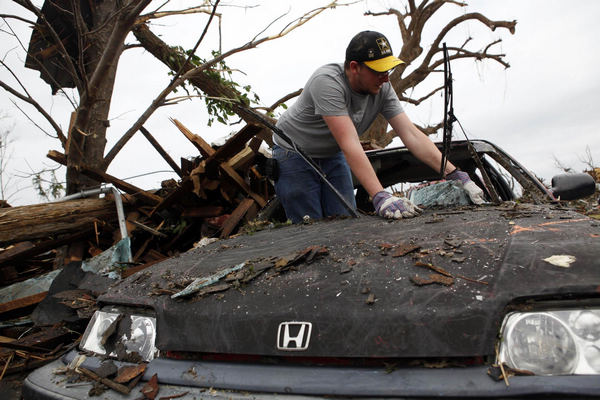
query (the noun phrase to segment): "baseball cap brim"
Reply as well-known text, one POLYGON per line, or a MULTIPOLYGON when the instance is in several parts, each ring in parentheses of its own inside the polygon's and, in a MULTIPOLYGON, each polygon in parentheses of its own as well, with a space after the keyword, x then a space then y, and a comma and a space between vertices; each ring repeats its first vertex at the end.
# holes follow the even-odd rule
POLYGON ((378 72, 384 72, 392 69, 399 65, 404 63, 403 61, 394 56, 388 56, 383 58, 375 60, 369 61, 364 61, 364 64, 369 67, 369 68, 378 72))

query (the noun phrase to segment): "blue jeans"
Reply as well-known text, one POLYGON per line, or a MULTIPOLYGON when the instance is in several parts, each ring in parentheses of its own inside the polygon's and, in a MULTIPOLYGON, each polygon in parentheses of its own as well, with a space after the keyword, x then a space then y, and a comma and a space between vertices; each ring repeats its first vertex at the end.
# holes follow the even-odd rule
MULTIPOLYGON (((300 223, 306 215, 313 219, 319 219, 330 216, 344 216, 351 215, 336 194, 323 182, 321 178, 307 163, 301 156, 294 152, 286 150, 278 146, 273 147, 273 157, 277 160, 279 167, 279 176, 275 184, 275 190, 284 208, 287 217, 294 223, 300 223)), ((313 160, 321 169, 326 177, 354 209, 356 208, 351 172, 342 151, 333 157, 327 158, 317 158, 313 160)))

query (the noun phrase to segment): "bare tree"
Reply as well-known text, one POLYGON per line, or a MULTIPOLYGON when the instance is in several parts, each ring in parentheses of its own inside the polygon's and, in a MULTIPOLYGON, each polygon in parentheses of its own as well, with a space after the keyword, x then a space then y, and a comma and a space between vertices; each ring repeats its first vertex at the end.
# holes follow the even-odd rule
POLYGON ((80 173, 83 165, 105 171, 110 163, 127 142, 142 126, 157 108, 172 103, 167 97, 187 80, 202 80, 218 94, 239 101, 244 100, 234 91, 226 91, 218 80, 209 81, 207 77, 211 69, 230 55, 253 48, 264 42, 280 38, 304 24, 326 9, 337 7, 337 0, 314 10, 292 21, 277 33, 262 37, 256 36, 242 46, 225 52, 216 52, 214 58, 196 64, 192 63, 196 52, 213 20, 220 16, 216 13, 220 0, 204 1, 200 6, 184 10, 162 11, 163 3, 157 9, 142 15, 143 11, 150 6, 151 0, 136 0, 92 2, 81 0, 46 0, 40 10, 29 0, 12 0, 35 15, 36 21, 12 15, 0 15, 5 21, 10 19, 31 24, 35 28, 28 50, 26 66, 40 70, 42 78, 50 84, 54 94, 66 87, 75 87, 79 100, 70 98, 74 110, 71 116, 68 131, 64 133, 60 126, 27 90, 26 86, 12 70, 0 60, 1 65, 11 72, 17 83, 16 88, 0 80, 0 86, 14 97, 35 107, 51 125, 64 150, 67 162, 67 194, 77 192, 89 186, 97 186, 96 182, 80 173), (131 31, 144 31, 144 25, 148 20, 172 15, 204 12, 210 16, 194 48, 184 53, 171 81, 105 156, 106 135, 109 124, 108 117, 119 59, 126 47, 125 38, 131 31))
MULTIPOLYGON (((474 12, 464 14, 449 21, 439 32, 437 36, 428 48, 427 52, 423 55, 422 37, 427 24, 437 11, 447 4, 454 6, 463 7, 468 6, 465 2, 453 0, 422 0, 419 4, 414 0, 408 0, 403 10, 392 8, 380 12, 370 11, 364 14, 377 17, 384 16, 392 16, 396 18, 403 41, 402 47, 398 56, 405 63, 396 68, 390 76, 390 80, 401 101, 417 105, 444 89, 442 84, 427 94, 419 98, 412 98, 408 93, 432 74, 443 66, 443 44, 448 34, 460 25, 473 21, 481 23, 493 31, 500 27, 509 30, 512 35, 515 31, 516 21, 492 21, 480 13, 474 12)), ((489 60, 494 61, 506 68, 510 66, 504 59, 505 55, 492 52, 492 47, 500 43, 500 39, 493 41, 480 50, 472 50, 468 48, 473 39, 469 37, 460 45, 448 45, 449 55, 450 60, 469 59, 478 61, 489 60)), ((393 137, 392 132, 387 132, 387 122, 381 117, 376 120, 365 134, 363 140, 368 141, 378 147, 385 147, 390 143, 393 137)), ((435 133, 442 125, 441 121, 435 125, 421 128, 426 134, 435 133)))
MULTIPOLYGON (((12 140, 10 136, 11 128, 1 128, 0 133, 0 208, 8 205, 11 197, 16 193, 9 189, 13 179, 8 170, 9 163, 12 156, 11 144, 12 140)), ((5 118, 5 115, 0 115, 0 120, 5 118)))

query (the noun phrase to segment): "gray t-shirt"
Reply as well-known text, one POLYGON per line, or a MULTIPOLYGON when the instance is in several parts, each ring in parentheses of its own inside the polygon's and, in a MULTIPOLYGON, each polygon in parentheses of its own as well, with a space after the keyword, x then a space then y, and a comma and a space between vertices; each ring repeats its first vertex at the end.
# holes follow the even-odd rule
MULTIPOLYGON (((349 115, 359 135, 363 134, 380 113, 388 120, 401 113, 403 109, 397 96, 389 82, 385 82, 378 94, 360 94, 352 90, 345 75, 343 64, 327 64, 316 70, 306 84, 303 91, 297 100, 279 119, 276 125, 302 150, 311 157, 319 158, 330 157, 338 153, 340 149, 325 122, 322 116, 338 116, 349 115)), ((285 141, 274 135, 274 140, 276 144, 289 150, 293 150, 285 141)))

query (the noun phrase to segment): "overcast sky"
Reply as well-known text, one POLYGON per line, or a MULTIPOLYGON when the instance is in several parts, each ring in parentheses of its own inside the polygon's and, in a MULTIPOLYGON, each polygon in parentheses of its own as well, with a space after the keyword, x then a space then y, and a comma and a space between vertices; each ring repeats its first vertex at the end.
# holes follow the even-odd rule
MULTIPOLYGON (((470 49, 477 50, 496 39, 502 39, 502 43, 493 48, 495 53, 502 53, 511 66, 508 70, 494 61, 477 62, 466 60, 453 62, 455 112, 470 138, 486 139, 496 143, 535 173, 547 180, 561 171, 556 167, 555 159, 577 171, 586 169, 587 148, 598 166, 600 158, 600 113, 600 82, 597 71, 600 59, 597 40, 600 36, 600 2, 596 0, 580 0, 573 2, 545 0, 472 1, 466 9, 447 4, 430 22, 421 43, 426 50, 439 30, 449 20, 466 12, 481 12, 492 20, 517 20, 515 36, 502 29, 492 32, 477 22, 464 23, 447 38, 448 45, 462 44, 467 37, 474 37, 470 49)), ((365 29, 380 31, 387 36, 396 52, 401 48, 401 38, 394 16, 363 16, 365 11, 382 11, 390 7, 401 8, 404 1, 365 1, 354 5, 326 11, 288 36, 231 57, 227 62, 230 67, 241 71, 236 77, 240 84, 250 84, 266 106, 302 86, 316 67, 329 62, 343 62, 346 45, 354 34, 365 29)), ((121 60, 111 109, 107 151, 140 115, 169 81, 167 68, 141 49, 133 49, 125 52, 121 60)), ((269 0, 265 1, 222 1, 223 5, 229 4, 255 6, 247 8, 222 6, 222 51, 241 45, 260 32, 275 18, 286 14, 265 32, 272 35, 283 25, 303 13, 326 3, 322 1, 269 0)), ((177 118, 195 133, 211 142, 238 130, 240 125, 226 126, 216 123, 210 128, 200 100, 190 101, 160 109, 145 125, 174 159, 196 156, 197 151, 168 119, 177 118)), ((0 88, 0 110, 4 115, 0 123, 4 130, 11 128, 8 165, 9 174, 20 174, 55 165, 45 156, 50 148, 63 151, 57 139, 47 138, 11 103, 9 95, 0 88)), ((107 171, 121 179, 142 175, 128 181, 145 189, 159 187, 161 181, 176 176, 167 165, 139 133, 126 146, 107 171)), ((5 34, 9 27, 1 20, 0 54, 66 132, 71 110, 63 96, 51 96, 50 89, 39 77, 39 72, 23 69, 24 54, 17 41, 5 34)), ((152 23, 152 30, 170 44, 191 48, 202 31, 207 17, 202 15, 165 19, 152 23)), ((407 105, 406 110, 412 120, 420 124, 437 123, 442 117, 442 98, 438 97, 417 107, 407 105)), ((41 202, 31 187, 30 180, 14 178, 7 191, 14 206, 41 202)), ((210 58, 210 50, 218 48, 218 31, 216 23, 198 52, 201 57, 210 58)), ((27 25, 10 20, 10 29, 16 30, 25 47, 31 35, 27 25)), ((20 8, 3 0, 0 14, 16 13, 20 8)), ((43 127, 49 126, 28 106, 19 103, 43 127)), ((173 8, 189 7, 198 1, 172 1, 173 8)), ((430 78, 427 88, 442 84, 442 75, 430 78)), ((15 84, 6 70, 1 69, 0 80, 15 84)), ((455 138, 464 139, 459 127, 455 127, 455 138)), ((427 92, 424 86, 414 97, 427 92)), ((20 12, 24 17, 33 18, 29 13, 20 12)), ((64 170, 58 176, 64 180, 64 170)))

